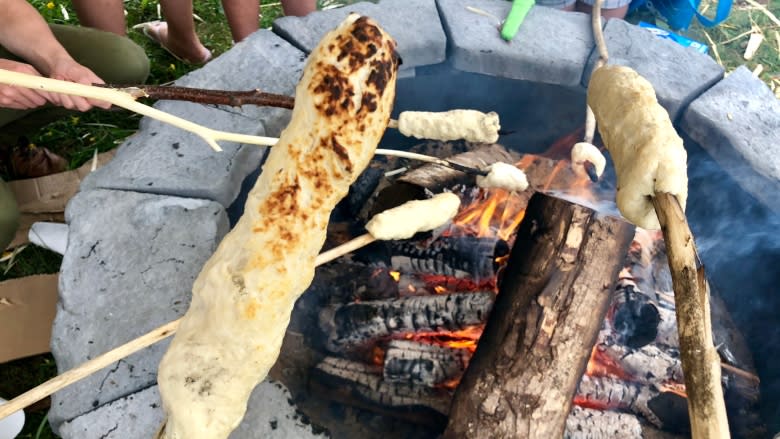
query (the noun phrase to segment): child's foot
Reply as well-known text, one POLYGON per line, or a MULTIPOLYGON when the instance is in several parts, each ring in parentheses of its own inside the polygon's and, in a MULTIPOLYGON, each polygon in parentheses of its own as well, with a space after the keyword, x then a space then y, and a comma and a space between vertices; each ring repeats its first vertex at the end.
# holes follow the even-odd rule
POLYGON ((158 44, 171 55, 177 59, 183 62, 194 65, 202 65, 210 61, 212 55, 210 51, 198 41, 195 45, 184 45, 174 39, 169 39, 167 22, 162 21, 152 21, 133 26, 133 28, 139 30, 148 38, 158 44))

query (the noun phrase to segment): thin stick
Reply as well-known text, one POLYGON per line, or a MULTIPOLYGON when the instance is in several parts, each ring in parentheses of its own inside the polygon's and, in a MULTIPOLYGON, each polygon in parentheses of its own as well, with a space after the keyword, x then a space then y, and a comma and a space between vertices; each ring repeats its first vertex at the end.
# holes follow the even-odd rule
POLYGON ((380 155, 392 156, 416 160, 439 165, 462 172, 469 174, 486 176, 489 172, 479 169, 463 165, 447 160, 431 156, 411 152, 388 149, 381 149, 379 148, 375 150, 375 154, 380 155))
POLYGON ((163 339, 175 333, 182 319, 178 319, 159 327, 119 347, 105 353, 55 377, 0 406, 0 420, 15 412, 43 399, 59 390, 96 372, 103 368, 163 339))
MULTIPOLYGON (((594 39, 599 54, 599 58, 595 64, 594 71, 607 63, 609 58, 607 46, 604 37, 602 28, 601 13, 602 4, 603 0, 595 0, 592 11, 592 18, 591 22, 594 39)), ((586 111, 585 132, 583 142, 592 144, 595 135, 596 125, 595 116, 590 106, 586 104, 586 111)))
POLYGON ((721 383, 721 361, 714 346, 711 328, 709 296, 703 269, 697 266, 698 258, 693 236, 688 225, 685 214, 675 196, 667 193, 656 193, 652 200, 663 233, 674 289, 680 351, 685 381, 692 436, 693 439, 708 438, 729 438, 729 430, 721 383))
POLYGON ((759 3, 754 0, 744 0, 749 4, 755 8, 758 9, 768 17, 772 21, 778 26, 780 26, 780 20, 768 9, 763 5, 759 3))
POLYGON ((377 240, 371 234, 367 233, 355 238, 341 245, 326 251, 318 255, 315 261, 315 267, 331 261, 372 243, 377 240))
POLYGON ((719 65, 723 66, 723 63, 718 51, 717 46, 717 45, 705 30, 704 32, 703 32, 709 43, 712 49, 717 62, 719 65))
POLYGON ((147 98, 161 100, 176 100, 207 104, 232 106, 236 107, 246 105, 266 106, 289 109, 294 108, 294 97, 279 94, 267 93, 256 89, 246 91, 216 90, 175 86, 164 86, 148 85, 120 86, 105 84, 99 84, 95 86, 128 93, 135 98, 147 98))
MULTIPOLYGON (((47 381, 22 394, 0 406, 0 420, 84 378, 140 350, 166 338, 174 334, 178 328, 182 318, 176 320, 163 325, 131 341, 94 358, 47 381)), ((363 234, 343 244, 318 255, 315 261, 316 267, 356 250, 375 241, 374 237, 369 234, 363 234)))
POLYGON ((754 374, 744 370, 737 367, 721 361, 721 365, 722 369, 734 374, 742 377, 752 381, 756 384, 760 384, 760 378, 754 374))
POLYGON ((178 127, 198 135, 216 151, 222 151, 221 147, 216 143, 220 140, 267 146, 272 146, 278 139, 274 138, 239 134, 209 129, 205 127, 135 101, 133 97, 127 93, 110 89, 24 74, 0 69, 0 83, 57 93, 80 96, 85 98, 101 100, 178 127))

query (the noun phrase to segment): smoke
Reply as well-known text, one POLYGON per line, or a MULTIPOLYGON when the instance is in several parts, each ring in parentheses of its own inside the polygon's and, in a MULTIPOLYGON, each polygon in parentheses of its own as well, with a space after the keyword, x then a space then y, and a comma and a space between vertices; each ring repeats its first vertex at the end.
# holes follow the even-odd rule
POLYGON ((700 147, 691 142, 686 144, 689 154, 689 192, 687 215, 707 274, 715 291, 722 297, 735 322, 747 340, 762 382, 762 414, 771 432, 780 431, 780 368, 775 364, 780 356, 780 273, 780 216, 746 192, 700 147))

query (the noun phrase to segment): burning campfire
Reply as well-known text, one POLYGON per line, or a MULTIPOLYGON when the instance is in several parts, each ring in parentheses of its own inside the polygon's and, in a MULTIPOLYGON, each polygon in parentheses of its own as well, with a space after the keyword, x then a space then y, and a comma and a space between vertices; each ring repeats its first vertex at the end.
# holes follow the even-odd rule
MULTIPOLYGON (((451 413, 453 397, 476 350, 492 309, 532 193, 477 188, 465 181, 463 176, 431 164, 392 178, 382 176, 403 164, 392 161, 381 166, 382 172, 366 172, 376 180, 366 185, 376 189, 371 197, 352 193, 352 212, 345 213, 343 223, 333 222, 331 245, 348 238, 344 232, 352 214, 367 216, 372 212, 420 195, 426 189, 447 187, 462 198, 461 210, 445 229, 418 236, 414 239, 377 245, 356 255, 351 262, 340 261, 320 268, 311 290, 298 305, 298 317, 309 312, 297 325, 316 352, 311 356, 308 389, 327 399, 397 418, 441 432, 451 413), (317 318, 319 330, 304 329, 306 318, 317 318), (354 197, 371 200, 356 209, 354 197)), ((615 265, 615 288, 595 344, 588 348, 589 363, 579 382, 567 422, 567 435, 572 437, 640 437, 643 431, 660 430, 685 435, 688 427, 686 397, 677 342, 673 295, 661 233, 638 229, 623 262, 615 265)), ((572 173, 569 162, 532 155, 514 156, 499 146, 492 145, 453 155, 450 160, 467 165, 476 161, 506 160, 509 155, 528 176, 535 192, 553 192, 594 204, 610 194, 572 173)), ((748 360, 732 358, 736 372, 724 375, 733 406, 745 410, 754 406, 758 398, 757 381, 748 360)), ((454 154, 453 145, 420 144, 424 153, 454 154)), ((744 422, 744 438, 756 433, 756 422, 744 422)), ((292 367, 283 350, 280 369, 292 367)), ((722 352, 733 347, 721 345, 722 352)), ((736 333, 732 326, 723 330, 736 333)))

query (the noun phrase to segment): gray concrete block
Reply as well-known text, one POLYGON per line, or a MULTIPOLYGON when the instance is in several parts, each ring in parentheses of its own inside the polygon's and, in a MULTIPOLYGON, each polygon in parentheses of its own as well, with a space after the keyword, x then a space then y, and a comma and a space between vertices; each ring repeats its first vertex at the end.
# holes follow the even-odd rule
MULTIPOLYGON (((229 227, 224 208, 214 201, 105 190, 91 190, 80 193, 70 201, 66 211, 66 219, 69 224, 69 240, 61 268, 58 309, 52 332, 51 349, 61 373, 179 317, 188 309, 192 282, 229 227)), ((156 381, 157 366, 168 342, 162 342, 128 357, 53 395, 49 420, 55 426, 104 404, 149 386, 156 381)))
MULTIPOLYGON (((607 20, 604 30, 604 35, 608 50, 610 64, 630 66, 649 81, 655 89, 659 101, 667 110, 672 120, 677 120, 683 110, 691 101, 723 78, 724 69, 708 56, 669 40, 656 37, 648 30, 617 19, 607 20)), ((599 55, 595 50, 589 59, 582 85, 586 86, 599 55)))
POLYGON ((503 20, 509 12, 512 2, 491 0, 437 0, 451 49, 450 59, 454 67, 464 71, 521 80, 568 86, 579 86, 586 62, 594 46, 589 15, 566 12, 539 6, 533 7, 526 17, 517 34, 511 42, 504 41, 499 34, 499 20, 503 20), (467 6, 484 10, 497 18, 486 17, 467 10, 467 6))
MULTIPOLYGON (((164 418, 158 387, 153 386, 101 407, 62 425, 59 432, 63 439, 107 439, 150 438, 158 429, 164 418)), ((291 402, 291 394, 281 383, 269 380, 259 384, 252 393, 244 419, 229 437, 231 439, 296 439, 323 438, 328 436, 322 433, 315 433, 314 429, 291 402)))
POLYGON ((273 25, 274 31, 307 53, 311 52, 325 33, 336 27, 349 13, 353 12, 368 16, 377 21, 398 43, 398 52, 402 59, 401 71, 415 67, 440 63, 446 59, 446 37, 439 18, 435 0, 382 0, 377 4, 365 2, 351 4, 344 7, 323 11, 303 17, 283 17, 276 20, 273 25))
POLYGON ((681 118, 681 129, 704 149, 745 190, 776 212, 780 212, 780 102, 766 85, 745 67, 741 66, 705 93, 692 102, 681 118))
MULTIPOLYGON (((121 145, 114 160, 106 166, 91 174, 83 183, 84 188, 118 189, 216 200, 227 207, 236 196, 242 180, 259 165, 263 148, 221 141, 223 152, 215 152, 198 136, 164 123, 144 117, 139 131, 121 145)), ((214 89, 247 90, 258 88, 268 92, 293 95, 306 57, 303 53, 268 30, 261 30, 203 67, 181 78, 176 85, 214 89)), ((291 114, 289 110, 252 106, 239 107, 218 107, 178 101, 160 101, 154 107, 216 130, 272 136, 276 137, 287 123, 291 114)))

